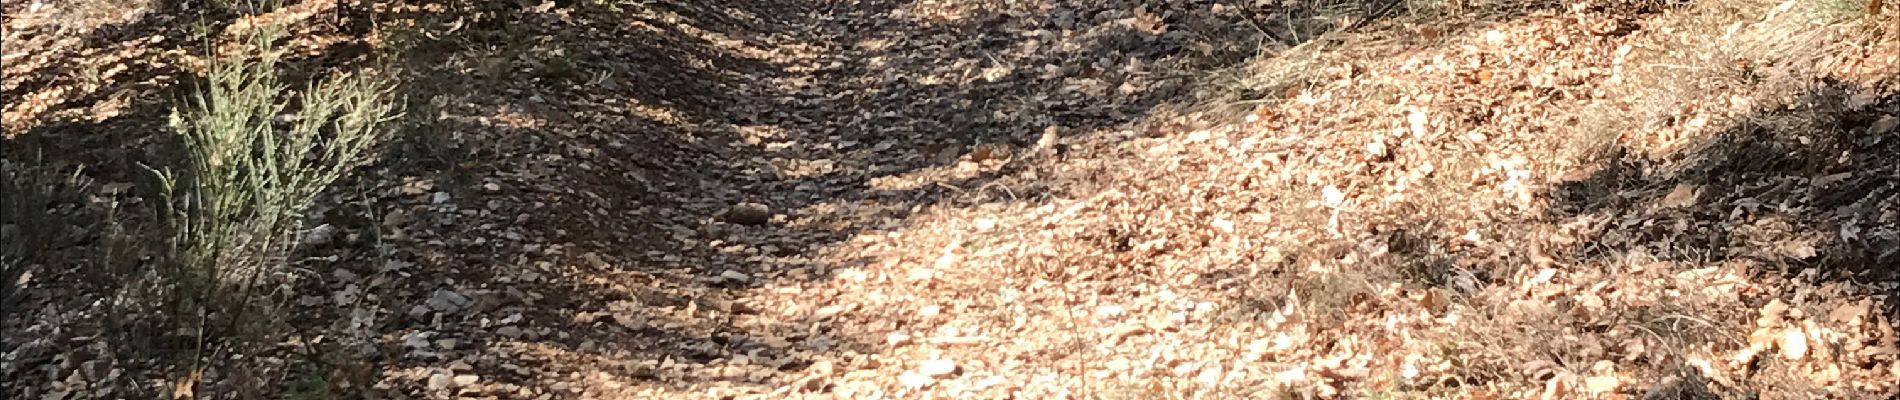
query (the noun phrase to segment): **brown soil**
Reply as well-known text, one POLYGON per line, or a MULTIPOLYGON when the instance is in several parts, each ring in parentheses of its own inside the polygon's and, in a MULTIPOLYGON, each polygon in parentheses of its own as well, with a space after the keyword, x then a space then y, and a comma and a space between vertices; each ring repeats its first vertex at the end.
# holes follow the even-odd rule
POLYGON ((26 273, 6 295, 5 394, 20 398, 151 398, 182 394, 226 398, 1528 398, 1893 398, 1900 395, 1900 230, 1900 16, 1816 20, 1828 10, 1758 1, 1673 6, 1646 2, 1421 4, 1333 2, 1236 4, 1211 1, 794 0, 307 3, 262 17, 184 2, 45 4, 6 0, 4 113, 9 179, 28 171, 67 179, 43 189, 45 221, 8 221, 8 268, 26 273), (381 64, 403 77, 406 119, 375 160, 325 195, 307 225, 332 233, 285 263, 282 319, 264 323, 266 344, 194 364, 176 362, 168 333, 128 342, 101 300, 123 292, 143 255, 115 249, 113 236, 144 233, 140 164, 160 164, 171 147, 163 119, 203 51, 190 20, 224 33, 268 17, 293 21, 293 77, 381 64), (1380 15, 1363 25, 1318 17, 1380 15))

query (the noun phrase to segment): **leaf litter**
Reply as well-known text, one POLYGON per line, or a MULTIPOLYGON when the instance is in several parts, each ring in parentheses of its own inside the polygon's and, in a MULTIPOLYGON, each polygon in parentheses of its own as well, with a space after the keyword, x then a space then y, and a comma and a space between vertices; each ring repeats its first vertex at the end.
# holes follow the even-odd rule
MULTIPOLYGON (((331 194, 322 243, 300 267, 329 272, 298 283, 294 323, 315 334, 297 340, 353 353, 325 374, 336 391, 405 398, 643 398, 659 396, 789 398, 1359 398, 1697 398, 1755 393, 1842 398, 1892 397, 1900 380, 1893 300, 1900 206, 1891 123, 1897 113, 1894 34, 1872 36, 1815 59, 1776 50, 1819 38, 1862 38, 1840 24, 1792 38, 1749 36, 1784 26, 1777 3, 1733 6, 1760 18, 1726 31, 1753 47, 1731 53, 1696 52, 1700 19, 1731 15, 1721 6, 1657 9, 1614 2, 1529 9, 1517 18, 1429 29, 1397 19, 1343 35, 1281 91, 1232 113, 1189 76, 1270 67, 1305 47, 1273 48, 1243 65, 1227 46, 1274 37, 1232 5, 1205 1, 852 1, 797 11, 793 4, 733 1, 607 9, 543 4, 476 19, 455 50, 416 56, 434 141, 366 171, 353 194, 331 194), (1669 50, 1736 57, 1742 69, 1673 76, 1669 50)), ((42 382, 8 390, 24 397, 69 396, 114 372, 73 356, 84 338, 13 340, 65 328, 77 311, 48 301, 31 316, 10 316, 6 376, 42 382)), ((9 43, 52 39, 47 20, 9 1, 9 43)), ((41 68, 9 61, 8 98, 58 98, 59 86, 11 70, 41 68)), ((218 378, 195 370, 184 379, 111 391, 191 396, 218 378)), ((61 101, 10 102, 7 125, 60 113, 61 101)), ((442 12, 426 2, 397 2, 395 14, 442 12)))

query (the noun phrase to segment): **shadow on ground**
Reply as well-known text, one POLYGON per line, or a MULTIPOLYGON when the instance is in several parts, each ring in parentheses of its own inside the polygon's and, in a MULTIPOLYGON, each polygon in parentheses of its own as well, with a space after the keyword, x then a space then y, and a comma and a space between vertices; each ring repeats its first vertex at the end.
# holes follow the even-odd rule
MULTIPOLYGON (((386 166, 358 185, 359 202, 332 210, 327 220, 351 232, 391 231, 385 253, 415 275, 380 301, 399 313, 423 302, 437 289, 492 296, 496 309, 444 318, 429 312, 394 316, 371 331, 432 340, 459 338, 478 355, 464 359, 488 381, 548 389, 571 372, 610 374, 611 380, 769 389, 809 359, 794 354, 825 354, 870 344, 800 329, 813 321, 764 321, 732 300, 764 281, 720 278, 722 274, 821 280, 834 268, 812 253, 940 202, 950 193, 935 184, 907 190, 873 190, 871 181, 952 165, 978 143, 1026 145, 1051 124, 1084 134, 1134 121, 1190 89, 1185 68, 1213 68, 1240 60, 1232 54, 1197 52, 1192 44, 1232 32, 1157 34, 1114 22, 1131 16, 1124 10, 1083 8, 1056 22, 1057 13, 978 9, 950 18, 926 17, 920 2, 882 1, 827 5, 737 0, 720 2, 525 6, 450 2, 412 16, 433 31, 409 48, 411 115, 420 117, 385 157, 386 166), (738 202, 764 202, 782 216, 762 227, 728 223, 718 215, 738 202), (480 321, 517 315, 527 321, 517 338, 483 334, 480 321), (725 373, 762 361, 776 373, 725 373), (871 210, 868 214, 818 214, 826 207, 871 210), (651 367, 661 364, 687 366, 682 377, 651 367)), ((380 357, 390 364, 383 377, 414 376, 445 360, 386 341, 380 357)), ((381 261, 341 266, 371 277, 381 261)), ((305 324, 339 320, 335 314, 312 314, 305 324)), ((950 184, 972 188, 987 181, 961 179, 950 184)), ((320 291, 349 284, 326 278, 320 291)), ((1190 26, 1189 14, 1169 20, 1190 26)))
MULTIPOLYGON (((8 46, 10 53, 3 104, 8 105, 6 137, 0 148, 5 164, 4 252, 6 348, 10 353, 6 393, 21 397, 67 395, 106 397, 153 397, 154 385, 109 383, 105 371, 129 381, 176 376, 197 344, 184 327, 196 316, 157 307, 132 293, 167 285, 153 275, 155 261, 170 233, 153 221, 156 198, 150 170, 181 166, 179 142, 165 125, 170 109, 199 82, 179 56, 204 54, 205 33, 220 31, 240 17, 228 10, 182 1, 76 2, 33 5, 32 10, 52 10, 28 24, 25 2, 7 2, 8 46), (77 381, 49 394, 49 382, 77 381)), ((285 57, 291 80, 366 57, 363 46, 317 46, 285 57)), ((324 25, 298 29, 299 34, 323 35, 352 34, 362 26, 324 25)), ((226 375, 267 376, 272 371, 230 371, 226 375)), ((251 364, 232 362, 234 370, 251 364)))
MULTIPOLYGON (((1872 132, 1877 120, 1900 113, 1900 96, 1869 97, 1852 84, 1820 83, 1791 106, 1741 118, 1702 145, 1662 160, 1618 151, 1586 178, 1560 184, 1552 190, 1551 217, 1559 219, 1592 218, 1603 224, 1601 234, 1571 249, 1584 260, 1634 253, 1649 254, 1666 261, 1747 261, 1763 278, 1790 279, 1816 286, 1883 290, 1889 299, 1898 294, 1893 286, 1900 278, 1900 202, 1900 131, 1872 132)), ((1889 316, 1900 311, 1891 299, 1886 305, 1889 316)))
MULTIPOLYGON (((293 77, 373 59, 371 44, 400 46, 409 118, 378 163, 331 192, 310 223, 343 231, 335 242, 306 246, 297 261, 293 342, 306 344, 283 357, 310 362, 280 373, 287 380, 315 379, 347 392, 395 378, 419 385, 445 363, 466 361, 493 393, 549 393, 579 372, 614 375, 610 380, 695 385, 719 383, 769 390, 784 376, 735 367, 762 362, 780 373, 804 368, 801 355, 869 345, 822 332, 791 332, 801 321, 761 321, 733 298, 767 280, 718 278, 725 273, 822 279, 839 266, 820 263, 811 253, 941 202, 956 192, 937 185, 877 190, 871 182, 955 165, 978 144, 1001 143, 1025 148, 1051 125, 1071 136, 1097 134, 1168 111, 1157 108, 1194 90, 1196 71, 1232 66, 1254 52, 1243 15, 1213 13, 1210 1, 1144 15, 1132 5, 1059 5, 1054 9, 931 11, 926 3, 886 0, 852 3, 726 0, 706 2, 396 2, 373 11, 379 21, 414 20, 415 32, 383 30, 367 22, 372 10, 344 7, 330 29, 349 37, 331 53, 304 54, 287 64, 293 77), (784 216, 764 226, 732 224, 718 217, 730 204, 764 202, 784 216), (473 299, 470 310, 432 310, 427 303, 445 291, 473 299), (827 206, 871 209, 868 215, 806 214, 827 206), (685 366, 681 376, 668 375, 665 365, 685 366)), ((135 87, 107 86, 61 106, 78 109, 128 92, 129 110, 94 122, 47 122, 23 134, 38 145, 7 139, 10 164, 33 147, 61 174, 79 169, 93 182, 136 182, 140 164, 165 164, 164 114, 180 86, 163 83, 135 87)), ((153 33, 174 37, 165 45, 189 50, 184 2, 166 2, 137 22, 94 32, 108 42, 153 33)), ((56 65, 6 91, 9 102, 69 78, 71 65, 56 65)), ((87 253, 101 246, 98 229, 78 236, 57 236, 46 246, 87 253)), ((152 76, 189 76, 178 67, 137 67, 113 81, 142 82, 152 76)), ((43 272, 24 291, 30 294, 73 282, 112 282, 69 277, 43 272)), ((83 271, 85 261, 13 261, 8 264, 83 271)), ((999 174, 938 181, 961 188, 983 187, 999 174)), ((8 380, 53 381, 48 377, 8 370, 8 380)), ((137 191, 118 191, 115 199, 131 202, 137 191)), ((107 217, 95 212, 78 218, 92 223, 107 217)), ((230 15, 212 18, 213 27, 230 23, 230 15)), ((79 293, 111 292, 111 288, 78 288, 79 293)), ((83 196, 48 195, 68 203, 83 196)))

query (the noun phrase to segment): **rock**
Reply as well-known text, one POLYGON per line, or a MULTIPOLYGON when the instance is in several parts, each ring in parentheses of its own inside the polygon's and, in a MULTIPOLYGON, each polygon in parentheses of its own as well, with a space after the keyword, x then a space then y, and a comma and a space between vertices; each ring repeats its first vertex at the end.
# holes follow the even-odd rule
POLYGON ((1779 299, 1773 299, 1760 309, 1761 316, 1779 319, 1787 313, 1791 306, 1779 299))
POLYGON ((926 376, 934 378, 940 378, 954 375, 959 372, 959 367, 954 361, 945 359, 934 359, 925 361, 919 366, 918 372, 926 376))
POLYGON ((762 204, 749 202, 735 205, 724 214, 724 220, 731 223, 743 225, 764 225, 770 221, 772 214, 768 206, 762 204))
POLYGON ((737 271, 729 270, 725 270, 718 276, 722 279, 729 282, 742 283, 748 283, 752 278, 751 276, 737 271))
POLYGON ((1618 389, 1620 382, 1616 376, 1594 376, 1585 379, 1585 386, 1588 391, 1594 395, 1599 395, 1607 393, 1611 393, 1618 389))
POLYGON ((1346 199, 1345 193, 1333 185, 1327 185, 1322 188, 1322 200, 1325 205, 1329 207, 1339 207, 1346 199))
POLYGON ((465 374, 461 375, 458 375, 452 378, 452 382, 457 386, 467 386, 475 384, 479 381, 479 376, 471 374, 465 374))
POLYGON ((444 192, 435 192, 432 196, 431 200, 432 204, 441 204, 445 203, 449 201, 451 197, 448 193, 444 192))
POLYGON ((1890 116, 1883 116, 1870 125, 1869 135, 1881 135, 1893 132, 1896 128, 1900 128, 1900 117, 1890 116))
POLYGON ((429 338, 433 336, 433 332, 420 332, 409 335, 404 342, 406 346, 416 350, 428 350, 431 345, 429 338))
POLYGON ((1789 360, 1801 360, 1807 355, 1808 349, 1808 343, 1806 334, 1802 329, 1796 328, 1791 328, 1783 331, 1782 337, 1779 342, 1782 358, 1789 360))
POLYGON ((472 304, 472 300, 465 296, 455 292, 444 289, 438 289, 431 296, 427 303, 428 307, 435 311, 447 314, 451 314, 459 312, 466 309, 472 304))
POLYGON ((1060 144, 1061 134, 1061 127, 1052 125, 1047 127, 1034 145, 1034 151, 1043 154, 1048 154, 1055 151, 1056 147, 1060 144))
POLYGON ((1848 97, 1844 103, 1850 110, 1856 111, 1860 111, 1879 102, 1880 96, 1870 93, 1857 93, 1848 97))
POLYGON ((303 246, 325 246, 331 244, 334 240, 336 229, 333 225, 323 224, 308 230, 303 236, 300 241, 303 246))
POLYGON ((1591 366, 1591 370, 1595 375, 1602 376, 1608 376, 1616 374, 1616 366, 1614 362, 1607 360, 1599 360, 1591 366))
POLYGON ((922 388, 930 385, 934 383, 935 379, 913 371, 907 371, 898 376, 898 381, 904 386, 913 390, 922 388))
POLYGON ((496 330, 497 334, 513 339, 519 339, 525 334, 521 328, 513 326, 505 326, 496 330))
POLYGON ((825 387, 829 385, 828 380, 823 376, 808 376, 798 381, 795 386, 805 391, 812 392, 819 392, 823 391, 825 387))
POLYGON ((466 295, 471 301, 470 309, 476 312, 489 312, 511 303, 512 297, 495 290, 475 290, 470 292, 466 295))
POLYGON ((453 378, 445 374, 435 374, 430 376, 426 386, 429 390, 439 390, 446 389, 449 385, 453 383, 453 378))

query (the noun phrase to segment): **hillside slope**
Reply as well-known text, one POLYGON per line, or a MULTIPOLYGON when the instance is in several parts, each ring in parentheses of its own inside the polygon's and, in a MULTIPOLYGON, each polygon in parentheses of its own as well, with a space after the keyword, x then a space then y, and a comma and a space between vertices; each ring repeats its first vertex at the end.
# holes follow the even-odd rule
POLYGON ((1900 11, 1870 17, 1853 2, 1374 2, 741 0, 624 2, 312 2, 276 15, 298 27, 296 74, 385 61, 403 76, 407 119, 376 161, 325 195, 283 277, 284 309, 255 353, 220 353, 197 368, 116 338, 106 303, 121 287, 88 268, 140 259, 102 250, 141 224, 99 224, 140 202, 138 165, 158 157, 169 90, 192 69, 191 18, 231 27, 253 20, 162 1, 79 13, 76 6, 6 1, 8 179, 31 168, 84 178, 44 212, 71 232, 28 241, 24 222, 9 221, 8 260, 28 272, 7 304, 4 370, 9 398, 211 397, 384 398, 1400 398, 1518 399, 1895 398, 1900 388, 1900 56, 1900 11))

